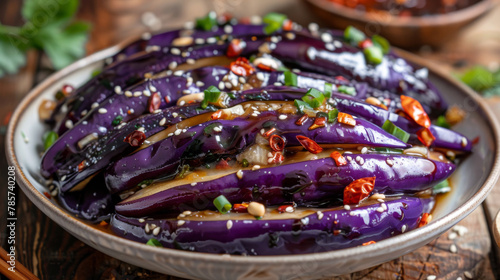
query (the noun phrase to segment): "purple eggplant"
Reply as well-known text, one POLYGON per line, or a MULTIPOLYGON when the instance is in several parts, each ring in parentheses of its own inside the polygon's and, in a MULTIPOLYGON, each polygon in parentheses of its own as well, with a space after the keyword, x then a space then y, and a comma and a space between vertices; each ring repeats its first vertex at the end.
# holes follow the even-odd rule
POLYGON ((222 194, 231 202, 238 203, 245 201, 256 201, 269 205, 277 205, 292 201, 300 206, 315 207, 327 205, 333 201, 341 202, 344 188, 356 179, 376 176, 374 192, 392 194, 409 194, 425 190, 442 181, 451 175, 455 169, 455 164, 436 161, 424 158, 404 155, 356 154, 349 155, 343 154, 347 159, 347 165, 337 166, 334 160, 330 158, 287 164, 255 170, 244 170, 238 175, 234 172, 217 178, 207 181, 202 180, 193 186, 189 183, 182 185, 169 182, 158 182, 138 192, 132 196, 116 205, 116 212, 126 216, 139 217, 172 212, 177 213, 187 210, 193 211, 215 208, 210 203, 214 198, 222 194))
MULTIPOLYGON (((178 129, 174 135, 152 145, 129 156, 124 157, 118 160, 107 169, 105 177, 107 186, 111 193, 121 192, 133 188, 146 179, 153 179, 175 175, 179 167, 184 163, 189 164, 194 161, 201 165, 200 160, 215 160, 223 156, 235 155, 254 143, 254 139, 261 129, 265 127, 269 128, 274 127, 279 134, 287 140, 289 146, 301 146, 295 136, 304 135, 321 144, 344 144, 367 145, 375 147, 400 148, 407 148, 408 145, 374 125, 363 120, 357 120, 356 126, 352 127, 337 122, 333 123, 327 123, 322 127, 311 130, 307 129, 313 124, 313 120, 309 119, 301 126, 294 124, 301 116, 286 114, 280 114, 274 111, 264 111, 260 115, 244 119, 238 118, 232 121, 224 120, 210 121, 190 128, 185 131, 178 129)), ((65 184, 63 189, 67 189, 68 182, 60 182, 65 184)))
POLYGON ((143 243, 152 238, 157 239, 164 247, 192 251, 222 254, 257 255, 276 255, 312 253, 334 250, 361 245, 366 242, 382 240, 416 228, 423 213, 429 212, 434 203, 433 199, 427 199, 406 197, 385 202, 387 210, 381 212, 377 211, 380 203, 357 207, 350 210, 336 208, 315 212, 305 210, 303 214, 285 215, 289 218, 267 219, 256 220, 247 214, 241 214, 242 218, 232 214, 221 215, 220 219, 212 220, 208 218, 192 220, 188 217, 183 220, 169 219, 151 219, 143 220, 116 215, 111 218, 111 227, 114 233, 120 236, 143 243))

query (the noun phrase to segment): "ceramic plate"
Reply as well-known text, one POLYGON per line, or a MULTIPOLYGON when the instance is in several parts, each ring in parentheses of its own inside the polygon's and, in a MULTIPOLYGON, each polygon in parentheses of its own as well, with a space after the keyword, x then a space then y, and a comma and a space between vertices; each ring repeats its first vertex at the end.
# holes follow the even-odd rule
POLYGON ((83 84, 91 75, 92 71, 101 68, 105 58, 116 53, 123 44, 97 53, 78 61, 53 75, 34 89, 27 95, 13 114, 8 130, 6 147, 9 164, 16 166, 18 183, 24 192, 35 205, 53 220, 74 236, 96 249, 123 261, 152 270, 181 277, 205 279, 285 279, 316 278, 349 273, 370 267, 390 260, 423 246, 443 233, 478 207, 492 188, 499 173, 500 166, 499 139, 499 125, 481 98, 463 85, 413 56, 402 53, 409 61, 428 67, 430 78, 442 92, 449 103, 461 106, 468 114, 466 119, 454 128, 472 139, 480 135, 479 142, 474 148, 472 154, 463 161, 451 178, 453 190, 438 206, 434 213, 434 221, 426 226, 370 245, 322 253, 280 256, 262 256, 252 257, 219 255, 158 248, 127 240, 95 229, 72 216, 42 194, 45 190, 42 178, 39 173, 40 153, 43 133, 47 128, 38 120, 38 107, 43 98, 50 98, 65 82, 78 86, 83 84))

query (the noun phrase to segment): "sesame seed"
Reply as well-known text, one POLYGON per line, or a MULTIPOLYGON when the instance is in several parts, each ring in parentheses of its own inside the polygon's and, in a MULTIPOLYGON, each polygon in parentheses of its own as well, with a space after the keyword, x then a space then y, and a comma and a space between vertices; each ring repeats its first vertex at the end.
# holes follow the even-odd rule
POLYGON ((367 147, 363 147, 361 150, 362 155, 363 154, 366 154, 368 152, 368 148, 367 147))
POLYGON ((106 114, 107 113, 107 109, 103 108, 99 108, 98 112, 101 114, 106 114))
POLYGON ((81 113, 81 116, 85 116, 88 112, 87 110, 83 110, 81 113))
POLYGON ((238 79, 233 79, 230 81, 233 87, 236 87, 238 84, 238 79))
POLYGON ((385 203, 381 203, 381 207, 385 210, 387 210, 388 209, 386 204, 385 203))
POLYGON ((163 111, 161 109, 157 109, 152 112, 155 114, 157 114, 163 111))
POLYGON ((228 34, 232 33, 233 31, 233 27, 231 25, 228 25, 224 26, 224 32, 228 34))
POLYGON ((331 51, 335 50, 335 48, 333 44, 329 43, 325 44, 326 49, 331 51))
POLYGON ((318 31, 319 29, 319 25, 316 23, 313 22, 308 25, 308 30, 309 28, 310 32, 314 32, 313 33, 318 31))
POLYGON ((205 42, 206 41, 202 38, 197 38, 196 40, 195 38, 195 43, 198 44, 204 44, 205 42))
POLYGON ((320 220, 322 219, 324 215, 321 211, 317 211, 316 213, 319 221, 320 220))
POLYGON ((175 76, 182 76, 183 73, 185 73, 181 70, 177 70, 179 71, 176 71, 172 74, 175 76))
POLYGON ((55 189, 51 191, 50 194, 50 195, 54 197, 57 196, 58 192, 58 189, 57 188, 53 188, 55 189))
POLYGON ((181 51, 177 48, 172 48, 171 51, 172 54, 175 55, 180 55, 181 53, 181 51))
POLYGON ((190 215, 193 213, 191 211, 187 210, 182 213, 182 214, 187 215, 185 216, 190 215))
POLYGON ((463 280, 463 278, 461 277, 459 277, 455 280, 463 280))
POLYGON ((279 118, 280 120, 284 120, 287 119, 287 115, 280 115, 279 118))
POLYGON ((377 199, 377 201, 381 203, 385 202, 384 199, 377 199))
POLYGON ((173 61, 168 65, 170 66, 168 66, 170 70, 172 70, 176 68, 177 66, 177 62, 173 61))
POLYGON ((457 238, 458 234, 456 232, 452 232, 448 235, 448 239, 451 240, 455 240, 453 239, 457 238))
POLYGON ((449 249, 451 253, 457 253, 458 249, 456 245, 454 244, 452 244, 449 249))
POLYGON ((286 206, 285 212, 289 213, 293 213, 294 212, 294 208, 292 206, 288 206, 287 208, 286 206))
POLYGON ((144 132, 145 130, 145 128, 143 127, 139 127, 137 130, 137 131, 144 132))
POLYGON ((117 86, 114 87, 114 90, 116 94, 121 94, 122 92, 121 87, 117 85, 117 86))
POLYGON ((174 134, 177 135, 181 135, 179 134, 183 131, 180 129, 176 129, 178 130, 175 130, 174 134))
POLYGON ((282 86, 283 84, 279 82, 275 82, 274 85, 275 86, 282 86))
POLYGON ((387 165, 391 166, 391 168, 394 164, 393 160, 392 160, 388 158, 386 160, 387 165))
POLYGON ((73 123, 72 120, 68 120, 70 119, 66 120, 65 124, 66 128, 71 129, 73 127, 73 123))
POLYGON ((242 170, 238 170, 236 173, 236 176, 239 178, 237 179, 242 179, 243 177, 243 171, 242 170))
POLYGON ((434 275, 429 275, 429 277, 428 275, 426 279, 429 280, 434 280, 438 278, 434 275))
POLYGON ((218 87, 221 91, 222 90, 225 88, 225 85, 223 81, 221 81, 220 83, 219 81, 218 87))
POLYGON ((233 224, 234 223, 230 220, 228 220, 226 224, 228 230, 230 230, 232 228, 233 224))
POLYGON ((144 223, 145 221, 145 219, 141 218, 138 220, 140 223, 144 223))
POLYGON ((187 90, 183 90, 183 94, 190 94, 190 90, 186 89, 187 90))
POLYGON ((193 182, 192 184, 191 182, 191 186, 196 186, 197 184, 197 182, 193 182))
POLYGON ((346 156, 346 158, 348 161, 352 161, 352 157, 350 156, 346 156))
POLYGON ((170 137, 174 135, 173 133, 170 133, 166 136, 169 137, 170 137))
POLYGON ((261 168, 260 165, 255 165, 252 167, 252 171, 253 171, 257 170, 261 168))
POLYGON ((187 130, 188 129, 183 129, 182 131, 184 134, 187 130))
POLYGON ((468 142, 466 138, 464 137, 462 137, 461 142, 462 147, 466 147, 468 142))
POLYGON ((180 219, 180 218, 184 218, 187 216, 184 214, 179 214, 177 218, 180 219))
POLYGON ((295 34, 291 32, 287 32, 285 35, 287 39, 292 40, 294 40, 296 36, 295 35, 295 34))
POLYGON ((403 234, 406 230, 407 229, 407 225, 403 225, 401 229, 401 231, 403 234))
POLYGON ((272 158, 268 158, 267 162, 269 163, 267 164, 271 164, 273 161, 273 159, 272 158))
POLYGON ((380 213, 384 212, 384 209, 381 207, 379 207, 375 210, 380 213))
POLYGON ((133 95, 131 91, 125 91, 125 96, 128 97, 132 97, 133 95))
POLYGON ((230 82, 225 82, 224 84, 226 88, 230 89, 231 87, 232 89, 232 83, 230 82))
POLYGON ((260 131, 261 134, 264 134, 265 133, 265 129, 263 127, 260 131))
POLYGON ((134 114, 135 112, 135 110, 133 109, 129 109, 128 112, 128 114, 134 114))
POLYGON ((153 235, 156 236, 160 233, 161 228, 159 227, 155 228, 153 231, 153 235))
POLYGON ((217 126, 213 128, 213 131, 217 132, 221 132, 222 130, 223 129, 219 126, 217 126))
POLYGON ((150 227, 148 223, 146 223, 145 228, 145 233, 149 234, 150 230, 150 227))
POLYGON ((321 36, 322 41, 326 43, 329 43, 333 41, 333 38, 331 34, 324 32, 326 33, 322 33, 321 36))
POLYGON ((261 81, 263 81, 265 78, 263 73, 262 72, 258 72, 256 75, 257 79, 261 81))
POLYGON ((197 81, 196 84, 196 86, 200 87, 204 86, 204 83, 201 81, 197 81))
POLYGON ((185 101, 183 100, 182 99, 179 103, 179 106, 184 106, 185 105, 185 101))
POLYGON ((148 186, 145 184, 143 184, 139 187, 144 188, 148 186))
POLYGON ((370 195, 370 199, 375 200, 380 200, 378 199, 383 200, 379 202, 384 202, 383 199, 385 199, 385 195, 383 194, 376 193, 374 194, 371 196, 370 195))
POLYGON ((142 95, 142 92, 140 91, 135 91, 133 94, 134 97, 138 97, 142 95))
POLYGON ((178 115, 178 113, 174 112, 173 114, 172 112, 172 115, 175 119, 178 115))
POLYGON ((179 220, 177 223, 178 226, 181 226, 185 224, 185 221, 183 220, 179 220))
POLYGON ((268 152, 267 156, 269 157, 273 157, 273 154, 270 152, 268 152))
POLYGON ((99 105, 99 103, 95 102, 93 104, 92 102, 91 108, 93 109, 98 107, 99 105))
POLYGON ((473 279, 473 276, 471 272, 467 271, 465 271, 464 274, 465 277, 469 279, 473 279))
POLYGON ((348 211, 352 208, 348 205, 344 205, 344 209, 348 211))
POLYGON ((217 41, 218 40, 214 37, 210 37, 206 39, 206 42, 210 44, 216 43, 217 41))
POLYGON ((333 43, 336 48, 341 48, 342 47, 342 43, 339 41, 334 41, 334 43, 333 43))
POLYGON ((188 64, 192 65, 196 63, 196 60, 191 58, 190 58, 186 60, 187 64, 188 64))
POLYGON ((349 212, 349 215, 352 216, 356 216, 356 213, 354 212, 349 212))
POLYGON ((147 97, 150 97, 151 95, 150 91, 146 90, 143 90, 142 94, 147 97))
POLYGON ((239 77, 238 79, 239 83, 244 84, 246 81, 244 77, 239 77))
POLYGON ((153 85, 149 85, 149 88, 151 92, 157 92, 156 86, 155 88, 153 85))

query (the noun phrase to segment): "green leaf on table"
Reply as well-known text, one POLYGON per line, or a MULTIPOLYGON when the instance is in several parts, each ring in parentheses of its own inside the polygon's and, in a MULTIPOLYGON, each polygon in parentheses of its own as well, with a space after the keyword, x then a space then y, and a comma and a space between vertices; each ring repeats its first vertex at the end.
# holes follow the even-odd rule
POLYGON ((461 76, 461 80, 473 89, 477 91, 482 91, 494 86, 495 84, 495 80, 494 76, 490 71, 485 68, 481 66, 475 66, 469 70, 461 76))
POLYGON ((79 2, 78 0, 24 0, 23 6, 21 12, 23 17, 26 21, 30 21, 36 28, 39 28, 46 25, 58 20, 67 21, 73 17, 77 10, 79 2))
POLYGON ((61 26, 61 22, 57 22, 46 26, 42 28, 34 39, 39 47, 43 49, 49 57, 53 65, 56 69, 60 69, 68 65, 75 60, 81 57, 85 54, 85 44, 88 38, 88 30, 91 28, 89 24, 82 22, 75 22, 65 27, 61 26))
POLYGON ((19 68, 23 67, 26 63, 25 53, 22 41, 19 39, 7 34, 0 34, 0 77, 7 74, 12 74, 17 72, 19 68))
POLYGON ((485 97, 489 97, 500 96, 500 85, 497 85, 493 87, 485 90, 482 93, 483 96, 485 97))

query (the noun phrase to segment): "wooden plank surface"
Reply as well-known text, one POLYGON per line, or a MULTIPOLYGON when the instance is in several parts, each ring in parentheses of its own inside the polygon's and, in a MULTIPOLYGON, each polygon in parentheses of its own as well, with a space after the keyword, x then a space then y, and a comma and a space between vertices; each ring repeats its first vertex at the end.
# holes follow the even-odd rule
MULTIPOLYGON (((89 247, 67 233, 38 210, 23 194, 19 192, 18 203, 19 221, 17 231, 18 243, 18 260, 42 279, 180 279, 153 272, 119 261, 89 247)), ((292 19, 304 24, 315 20, 314 15, 309 12, 301 1, 280 0, 276 1, 227 1, 217 0, 211 1, 195 0, 187 1, 89 0, 84 2, 79 12, 79 18, 93 22, 93 31, 87 49, 89 54, 114 44, 133 35, 141 33, 157 26, 144 24, 144 13, 152 11, 159 21, 159 29, 172 28, 181 26, 185 20, 200 16, 213 9, 220 13, 230 12, 239 17, 276 11, 287 13, 292 19)), ((498 274, 499 265, 495 256, 490 254, 493 245, 488 229, 491 215, 500 209, 500 188, 497 187, 483 209, 479 208, 459 224, 469 229, 467 233, 452 240, 447 237, 456 234, 451 230, 430 244, 402 257, 378 266, 348 275, 329 279, 425 279, 430 275, 436 275, 438 279, 466 279, 466 273, 470 273, 476 279, 494 279, 498 274), (449 251, 453 243, 457 248, 456 254, 449 251)), ((476 63, 488 63, 499 58, 500 46, 493 43, 481 46, 481 55, 477 56, 474 48, 476 38, 482 36, 484 29, 497 31, 500 26, 500 10, 497 8, 484 19, 476 23, 456 39, 448 43, 438 52, 424 48, 418 53, 425 57, 438 61, 451 70, 457 61, 464 61, 469 65, 476 63)), ((0 79, 0 121, 11 111, 36 80, 40 80, 49 73, 50 65, 44 60, 38 65, 37 53, 32 53, 27 67, 18 75, 0 79)), ((14 24, 20 20, 16 15, 20 1, 14 0, 2 0, 0 4, 0 22, 14 24)), ((6 163, 3 147, 0 151, 0 187, 6 180, 6 163)), ((0 201, 5 201, 6 192, 3 188, 0 192, 0 201)), ((5 247, 5 230, 0 237, 5 247)), ((5 229, 5 219, 1 219, 0 226, 5 229)), ((0 215, 5 218, 5 209, 0 209, 0 215)), ((0 147, 4 146, 3 137, 0 137, 0 147)))

